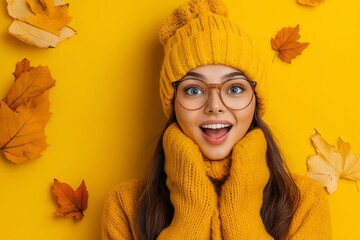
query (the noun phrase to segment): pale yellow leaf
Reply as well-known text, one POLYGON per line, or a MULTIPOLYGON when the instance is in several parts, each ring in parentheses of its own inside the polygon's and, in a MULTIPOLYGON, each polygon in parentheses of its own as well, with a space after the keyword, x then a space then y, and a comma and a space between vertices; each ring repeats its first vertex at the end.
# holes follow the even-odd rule
POLYGON ((356 181, 360 179, 360 157, 353 154, 351 149, 351 145, 342 141, 340 138, 338 141, 338 149, 335 149, 335 147, 329 144, 322 138, 317 131, 311 138, 312 143, 318 155, 310 156, 308 157, 307 164, 308 170, 307 175, 312 178, 318 181, 331 194, 336 191, 338 184, 339 178, 342 178, 351 180, 356 181))
POLYGON ((337 152, 334 146, 327 143, 321 136, 317 131, 316 133, 311 136, 311 140, 314 147, 317 153, 322 156, 322 158, 330 164, 338 173, 342 173, 343 163, 341 154, 337 152))
POLYGON ((316 180, 331 194, 333 194, 336 190, 338 186, 338 181, 340 177, 340 175, 324 158, 319 155, 313 155, 315 156, 310 156, 307 161, 307 166, 308 170, 307 175, 308 176, 316 180))
POLYGON ((355 180, 355 181, 360 179, 360 158, 359 156, 355 156, 352 152, 350 143, 346 143, 340 139, 338 140, 339 150, 340 154, 341 154, 344 161, 343 171, 342 172, 341 177, 344 178, 351 180, 355 180))
POLYGON ((56 47, 58 43, 76 34, 76 31, 69 27, 64 27, 60 32, 60 36, 56 36, 56 35, 40 29, 24 22, 16 20, 15 19, 10 26, 8 30, 10 34, 21 40, 26 43, 32 45, 42 48, 56 47))
POLYGON ((27 5, 27 0, 6 0, 7 2, 7 6, 8 14, 15 19, 23 21, 25 21, 29 16, 33 15, 33 14, 30 9, 28 3, 27 5))

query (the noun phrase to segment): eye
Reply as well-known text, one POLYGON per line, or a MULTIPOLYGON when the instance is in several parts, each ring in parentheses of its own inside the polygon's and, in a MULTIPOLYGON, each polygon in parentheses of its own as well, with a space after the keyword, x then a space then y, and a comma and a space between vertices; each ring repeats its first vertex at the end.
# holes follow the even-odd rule
POLYGON ((188 87, 185 89, 185 93, 188 95, 190 95, 190 96, 203 94, 203 92, 199 87, 195 86, 190 86, 192 87, 188 87))
POLYGON ((244 90, 242 86, 234 85, 230 87, 229 87, 227 91, 228 94, 239 94, 243 92, 244 90))

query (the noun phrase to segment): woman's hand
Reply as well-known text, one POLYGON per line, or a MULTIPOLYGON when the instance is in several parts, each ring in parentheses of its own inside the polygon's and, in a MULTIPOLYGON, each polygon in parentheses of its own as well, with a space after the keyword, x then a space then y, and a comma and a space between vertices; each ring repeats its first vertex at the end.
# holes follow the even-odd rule
POLYGON ((166 158, 165 163, 165 171, 167 175, 166 183, 170 191, 170 199, 174 209, 174 216, 170 226, 162 231, 158 239, 210 239, 210 231, 211 219, 217 206, 217 195, 213 185, 210 180, 206 175, 203 157, 197 145, 189 138, 184 134, 177 124, 173 124, 164 132, 163 143, 166 158))
POLYGON ((234 146, 232 154, 232 163, 229 176, 222 188, 220 199, 220 216, 222 224, 222 230, 224 239, 272 239, 265 229, 260 214, 260 209, 262 205, 264 188, 269 178, 269 171, 266 162, 266 154, 267 144, 263 132, 259 129, 255 129, 250 132, 234 146))

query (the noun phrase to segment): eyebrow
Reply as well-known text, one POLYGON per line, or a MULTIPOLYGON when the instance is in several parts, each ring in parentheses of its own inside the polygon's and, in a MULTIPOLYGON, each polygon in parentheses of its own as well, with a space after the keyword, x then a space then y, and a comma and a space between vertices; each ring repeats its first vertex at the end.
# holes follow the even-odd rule
MULTIPOLYGON (((227 74, 222 77, 223 79, 227 79, 236 77, 240 76, 241 77, 246 77, 242 72, 238 72, 238 71, 236 72, 232 72, 227 74)), ((196 72, 191 72, 191 71, 186 74, 185 75, 182 79, 183 79, 189 76, 189 77, 193 77, 202 79, 206 79, 206 77, 205 76, 201 74, 196 72)))

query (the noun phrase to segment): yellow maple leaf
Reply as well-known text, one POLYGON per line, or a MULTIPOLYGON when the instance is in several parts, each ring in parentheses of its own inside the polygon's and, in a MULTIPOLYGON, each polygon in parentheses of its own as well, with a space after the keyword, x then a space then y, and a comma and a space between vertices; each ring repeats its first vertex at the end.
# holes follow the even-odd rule
POLYGON ((308 170, 307 175, 312 178, 316 180, 331 194, 335 192, 338 186, 338 182, 339 178, 342 178, 351 180, 356 181, 360 179, 360 156, 357 156, 352 153, 350 144, 343 142, 339 137, 338 144, 338 149, 335 149, 335 147, 327 143, 321 136, 317 131, 316 133, 311 136, 311 140, 314 147, 318 155, 309 156, 307 160, 307 166, 308 170))
POLYGON ((60 30, 66 26, 71 21, 71 17, 68 14, 69 4, 65 4, 56 6, 54 3, 54 0, 26 0, 30 7, 31 11, 35 14, 26 18, 27 22, 39 28, 52 33, 60 37, 60 30))

